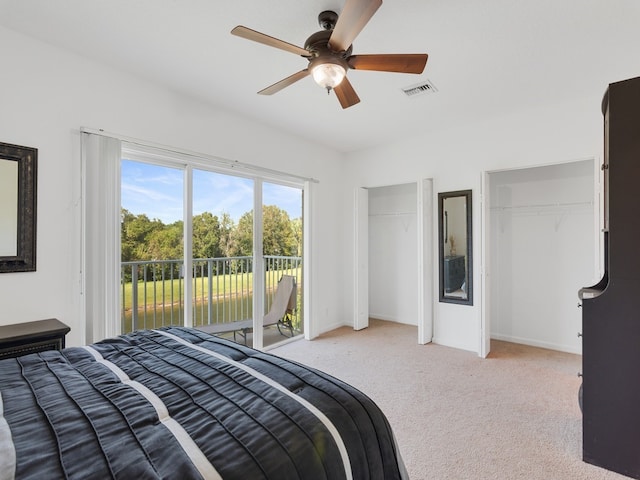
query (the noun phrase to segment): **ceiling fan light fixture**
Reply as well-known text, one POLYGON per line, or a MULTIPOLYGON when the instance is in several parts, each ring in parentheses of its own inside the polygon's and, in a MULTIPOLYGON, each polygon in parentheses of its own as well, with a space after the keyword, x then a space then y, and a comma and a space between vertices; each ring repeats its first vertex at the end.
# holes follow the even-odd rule
POLYGON ((313 78, 318 85, 328 90, 331 90, 340 84, 346 75, 346 70, 344 66, 339 63, 335 63, 330 61, 324 61, 313 65, 311 69, 313 78))

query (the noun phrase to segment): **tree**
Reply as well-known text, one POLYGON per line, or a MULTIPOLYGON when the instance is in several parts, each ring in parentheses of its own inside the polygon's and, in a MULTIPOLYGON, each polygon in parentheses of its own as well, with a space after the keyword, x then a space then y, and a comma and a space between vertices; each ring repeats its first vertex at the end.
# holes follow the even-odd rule
POLYGON ((295 252, 291 255, 298 256, 302 256, 303 242, 303 229, 302 218, 299 217, 291 220, 291 226, 293 233, 293 237, 295 245, 295 252))
POLYGON ((231 257, 236 255, 237 249, 237 245, 235 244, 234 233, 236 226, 231 216, 227 213, 223 213, 220 222, 220 229, 219 244, 221 253, 223 257, 231 257))
POLYGON ((253 255, 253 210, 245 213, 241 216, 235 229, 232 235, 232 240, 235 246, 235 256, 249 256, 253 255))
MULTIPOLYGON (((157 219, 151 220, 144 214, 135 215, 122 208, 121 241, 122 261, 140 261, 178 259, 183 258, 183 221, 178 221, 168 225, 157 219)), ((193 217, 193 258, 224 258, 253 255, 253 210, 242 215, 236 225, 228 213, 223 213, 221 220, 208 211, 193 217)), ((291 220, 287 212, 274 205, 263 206, 263 255, 284 256, 300 256, 302 248, 302 219, 291 220)))
POLYGON ((122 209, 121 216, 121 261, 151 260, 146 251, 145 247, 148 238, 152 232, 165 229, 164 224, 158 219, 151 221, 145 214, 135 215, 131 213, 126 209, 122 209))
MULTIPOLYGON (((297 254, 298 248, 298 241, 287 212, 274 205, 263 206, 263 255, 286 256, 293 256, 297 254)), ((237 244, 238 255, 253 255, 253 210, 243 214, 239 220, 235 233, 234 238, 237 244)))
POLYGON ((213 215, 209 212, 205 212, 193 218, 193 258, 217 258, 223 255, 220 246, 220 239, 221 229, 218 217, 213 215))
POLYGON ((263 251, 265 255, 286 256, 291 256, 296 254, 296 243, 293 229, 287 212, 274 205, 263 206, 263 251))
POLYGON ((148 260, 155 260, 178 259, 183 258, 183 221, 177 221, 167 226, 163 229, 153 230, 147 238, 146 247, 146 255, 148 260))

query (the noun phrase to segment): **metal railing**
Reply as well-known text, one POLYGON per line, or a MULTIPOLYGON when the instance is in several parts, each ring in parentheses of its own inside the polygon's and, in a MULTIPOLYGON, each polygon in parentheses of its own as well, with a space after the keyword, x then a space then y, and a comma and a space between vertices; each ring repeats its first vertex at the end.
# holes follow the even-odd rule
MULTIPOLYGON (((182 260, 129 261, 121 263, 121 332, 126 333, 141 329, 184 324, 184 268, 182 260)), ((253 260, 251 256, 219 258, 194 259, 192 276, 193 298, 191 304, 194 326, 226 323, 253 318, 253 260)), ((299 286, 302 278, 302 257, 264 256, 265 274, 265 313, 269 309, 278 281, 283 274, 296 276, 299 286)), ((300 330, 301 320, 299 313, 294 322, 300 330)), ((298 306, 302 289, 298 288, 298 306)))

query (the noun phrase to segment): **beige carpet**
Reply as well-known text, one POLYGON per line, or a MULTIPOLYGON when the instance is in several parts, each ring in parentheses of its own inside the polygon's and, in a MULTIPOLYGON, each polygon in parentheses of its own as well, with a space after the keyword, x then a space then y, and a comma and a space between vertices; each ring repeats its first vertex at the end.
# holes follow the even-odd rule
POLYGON ((481 359, 476 354, 437 345, 417 345, 417 327, 372 320, 368 329, 356 333, 350 328, 340 328, 310 342, 298 341, 273 349, 272 353, 299 361, 322 370, 352 384, 370 396, 387 415, 396 435, 402 455, 412 480, 431 479, 590 479, 607 480, 628 478, 582 462, 581 415, 577 401, 580 380, 576 375, 581 369, 581 356, 503 342, 492 342, 492 352, 488 359, 481 359))

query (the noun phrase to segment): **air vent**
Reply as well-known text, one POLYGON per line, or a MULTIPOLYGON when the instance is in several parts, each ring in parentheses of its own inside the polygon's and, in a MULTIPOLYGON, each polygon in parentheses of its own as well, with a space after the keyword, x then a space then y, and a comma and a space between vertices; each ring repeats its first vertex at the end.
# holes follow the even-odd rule
POLYGON ((407 96, 411 98, 419 96, 430 93, 434 93, 438 91, 432 82, 427 80, 418 84, 403 88, 401 89, 407 96))

